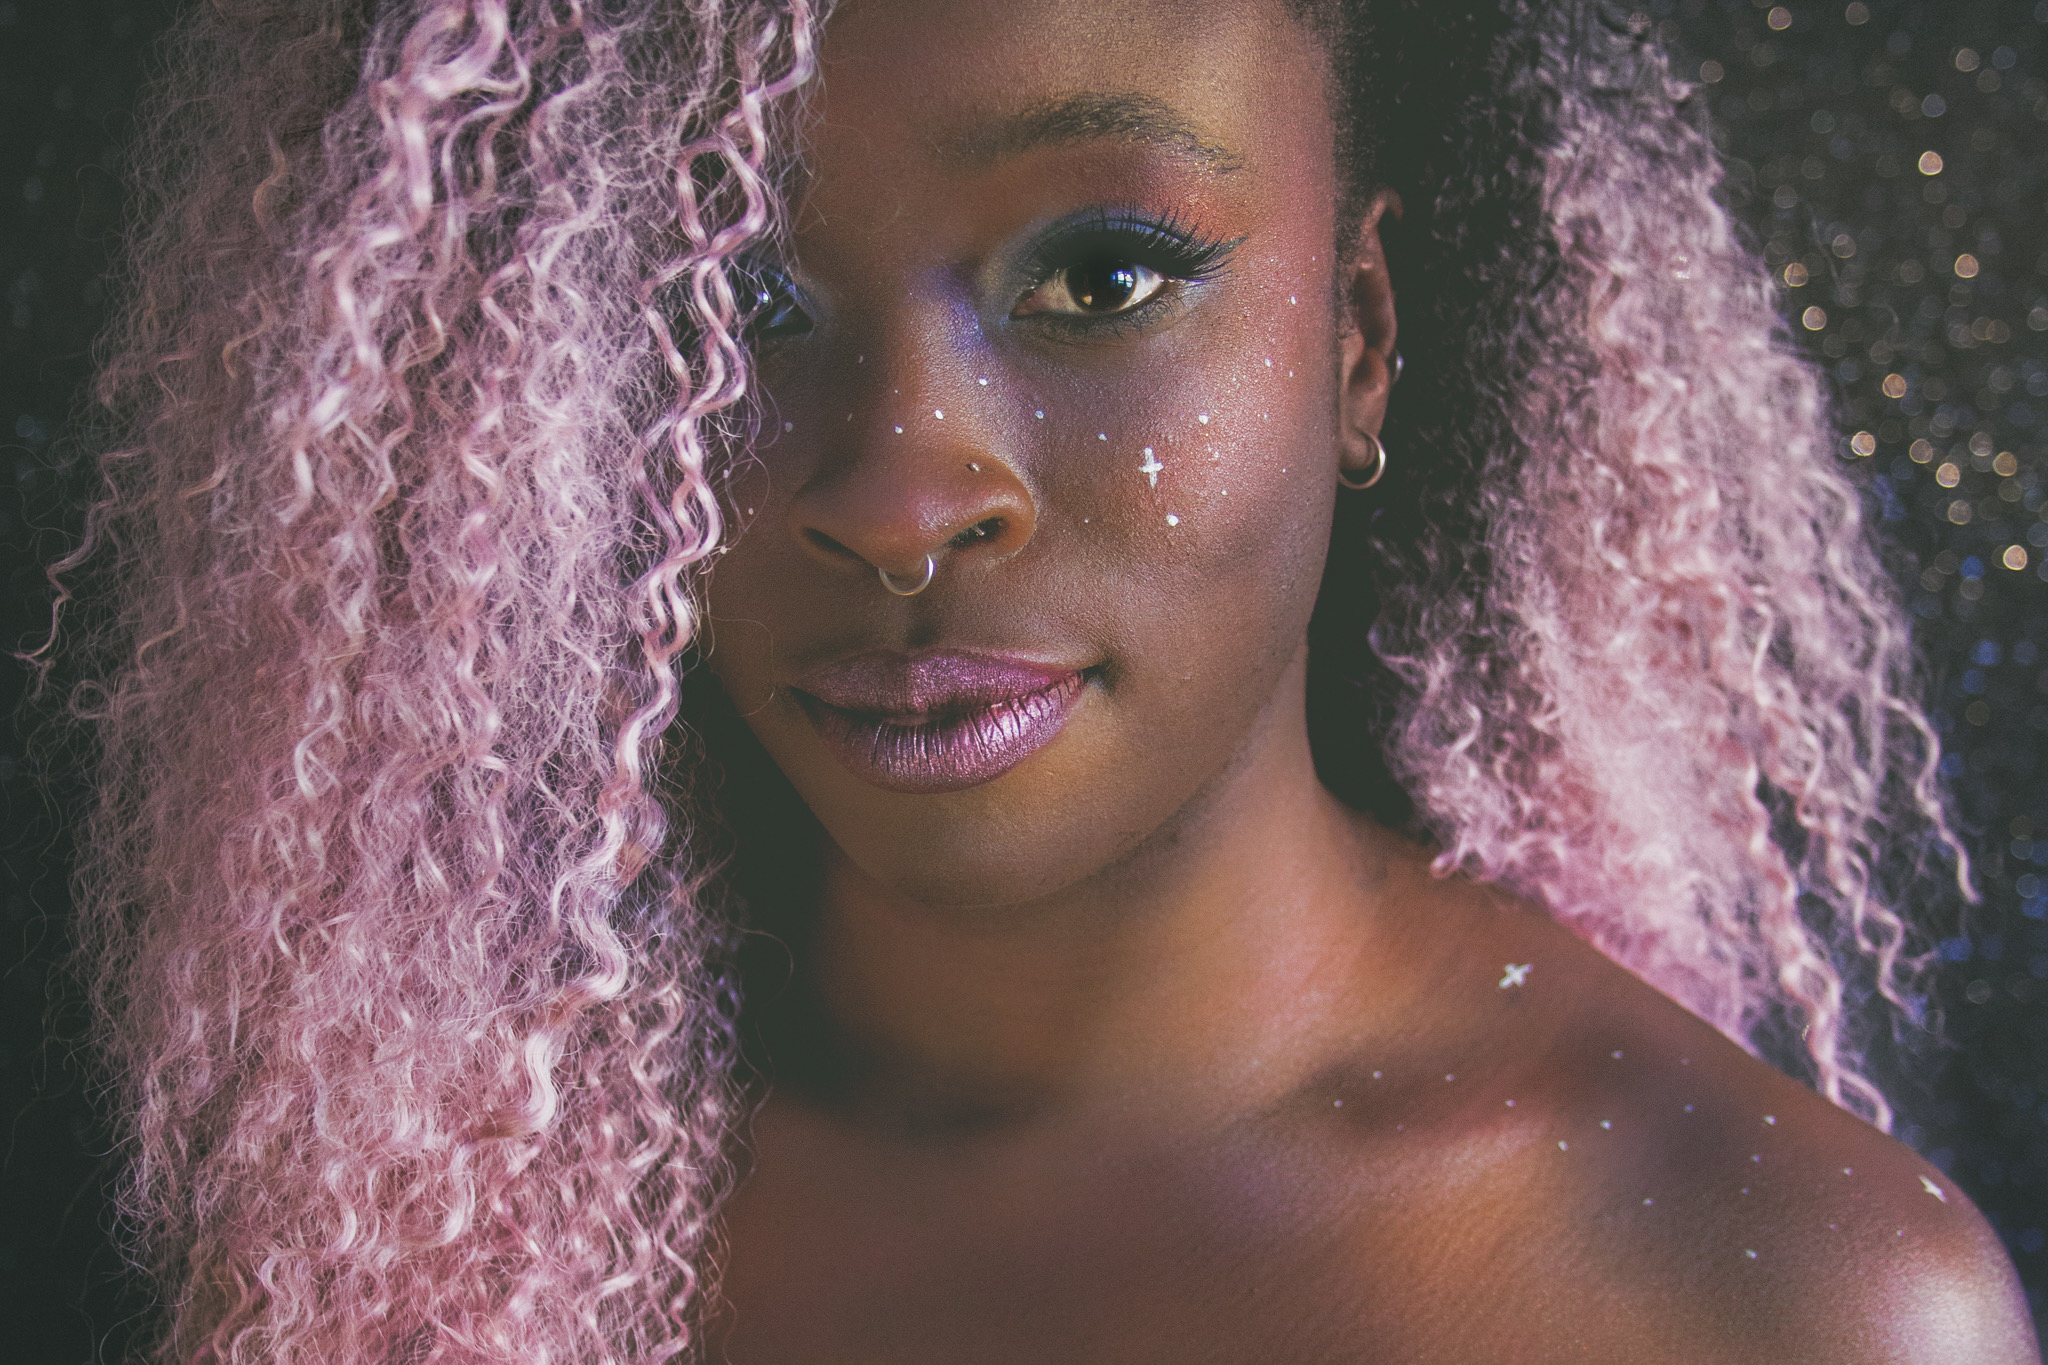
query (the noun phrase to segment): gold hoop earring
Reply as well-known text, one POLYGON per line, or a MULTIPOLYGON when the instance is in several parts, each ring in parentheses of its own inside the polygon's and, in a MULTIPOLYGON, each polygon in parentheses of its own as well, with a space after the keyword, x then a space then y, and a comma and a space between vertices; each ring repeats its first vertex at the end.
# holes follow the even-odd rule
POLYGON ((926 589, 934 579, 936 568, 935 557, 928 553, 925 557, 924 572, 921 579, 908 588, 898 586, 898 580, 878 565, 876 570, 882 583, 889 592, 900 597, 914 596, 926 589))
POLYGON ((1371 470, 1362 480, 1355 481, 1346 477, 1340 466, 1337 477, 1341 486, 1352 491, 1362 491, 1375 485, 1385 473, 1388 461, 1386 448, 1377 436, 1371 433, 1364 433, 1366 439, 1372 443, 1374 460, 1371 470))

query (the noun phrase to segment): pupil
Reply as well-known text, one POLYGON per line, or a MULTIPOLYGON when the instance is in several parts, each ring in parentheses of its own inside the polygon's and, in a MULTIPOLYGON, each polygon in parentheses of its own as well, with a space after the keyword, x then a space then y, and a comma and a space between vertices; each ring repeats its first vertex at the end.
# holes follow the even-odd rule
POLYGON ((1110 311, 1124 306, 1136 293, 1139 283, 1135 269, 1127 263, 1106 259, 1071 268, 1069 287, 1073 297, 1082 307, 1094 311, 1110 311))

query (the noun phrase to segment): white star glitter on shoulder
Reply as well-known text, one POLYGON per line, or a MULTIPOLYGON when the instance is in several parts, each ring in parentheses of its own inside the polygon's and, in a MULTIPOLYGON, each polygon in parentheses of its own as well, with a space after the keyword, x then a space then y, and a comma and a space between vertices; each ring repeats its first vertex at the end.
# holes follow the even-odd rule
POLYGON ((1505 974, 1498 984, 1500 988, 1517 987, 1525 983, 1528 974, 1533 967, 1533 963, 1515 964, 1505 964, 1505 974))

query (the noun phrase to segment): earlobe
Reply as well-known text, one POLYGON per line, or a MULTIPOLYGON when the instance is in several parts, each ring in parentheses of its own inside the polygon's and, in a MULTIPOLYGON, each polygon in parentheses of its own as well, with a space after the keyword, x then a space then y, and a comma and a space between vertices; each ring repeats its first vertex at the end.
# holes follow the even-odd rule
POLYGON ((1379 227, 1386 215, 1401 216, 1400 199, 1390 191, 1380 191, 1369 200, 1340 289, 1342 330, 1338 345, 1339 432, 1338 437, 1339 477, 1350 487, 1365 487, 1376 481, 1385 468, 1386 452, 1379 439, 1393 383, 1399 371, 1394 293, 1379 227))

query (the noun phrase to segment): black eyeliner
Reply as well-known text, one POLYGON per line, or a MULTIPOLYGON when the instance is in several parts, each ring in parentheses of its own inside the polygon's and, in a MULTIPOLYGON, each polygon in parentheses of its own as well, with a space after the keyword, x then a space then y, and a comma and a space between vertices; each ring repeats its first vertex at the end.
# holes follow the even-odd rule
POLYGON ((1227 240, 1206 236, 1185 222, 1178 210, 1160 214, 1132 207, 1098 207, 1084 216, 1053 228, 1033 246, 1028 271, 1033 288, 1091 254, 1127 254, 1132 263, 1145 266, 1170 279, 1191 284, 1220 274, 1243 238, 1227 240))

